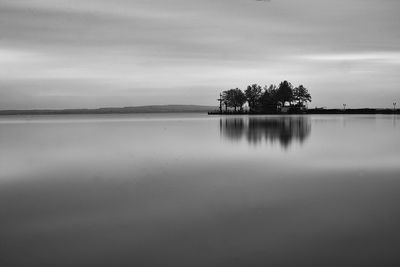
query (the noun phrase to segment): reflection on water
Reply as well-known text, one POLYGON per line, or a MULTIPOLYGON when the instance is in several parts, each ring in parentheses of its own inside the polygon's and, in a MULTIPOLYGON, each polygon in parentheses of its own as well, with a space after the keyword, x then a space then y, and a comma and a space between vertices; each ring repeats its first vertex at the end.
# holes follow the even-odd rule
POLYGON ((255 144, 259 144, 264 140, 269 143, 279 142, 280 145, 285 148, 289 147, 292 143, 294 141, 302 143, 307 139, 311 131, 311 123, 309 117, 297 116, 288 116, 282 117, 274 116, 268 117, 262 116, 264 117, 225 117, 220 119, 220 129, 223 136, 230 140, 239 141, 244 138, 248 143, 255 144))
POLYGON ((358 115, 266 116, 219 117, 200 114, 128 114, 124 115, 72 115, 68 116, 0 117, 0 266, 240 266, 400 266, 400 193, 400 137, 399 116, 358 115))

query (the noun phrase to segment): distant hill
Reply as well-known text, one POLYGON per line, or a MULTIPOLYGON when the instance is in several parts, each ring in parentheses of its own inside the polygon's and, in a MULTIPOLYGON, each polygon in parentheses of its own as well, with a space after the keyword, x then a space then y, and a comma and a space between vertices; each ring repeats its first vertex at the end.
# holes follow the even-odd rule
POLYGON ((205 112, 212 111, 218 108, 214 106, 190 105, 150 105, 148 106, 122 107, 121 108, 115 107, 109 107, 94 109, 62 109, 58 110, 54 109, 45 109, 23 110, 0 110, 0 115, 41 115, 64 114, 117 114, 140 113, 173 113, 196 112, 205 112))

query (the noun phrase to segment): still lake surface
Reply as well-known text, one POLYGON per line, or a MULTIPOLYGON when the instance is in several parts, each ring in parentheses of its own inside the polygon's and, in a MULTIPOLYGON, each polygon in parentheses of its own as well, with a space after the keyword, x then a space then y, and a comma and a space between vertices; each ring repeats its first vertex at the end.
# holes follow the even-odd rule
POLYGON ((132 114, 126 115, 5 116, 0 119, 0 266, 86 266, 90 265, 125 266, 352 266, 358 265, 400 266, 400 115, 370 115, 283 116, 223 117, 200 114, 132 114))

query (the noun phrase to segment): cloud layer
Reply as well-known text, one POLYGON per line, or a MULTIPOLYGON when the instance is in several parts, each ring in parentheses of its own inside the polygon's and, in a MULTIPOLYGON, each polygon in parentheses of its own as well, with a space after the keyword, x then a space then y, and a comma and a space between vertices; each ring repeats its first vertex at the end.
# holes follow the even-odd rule
POLYGON ((397 74, 400 68, 399 0, 312 0, 294 1, 284 0, 267 2, 246 0, 152 0, 118 0, 114 1, 98 0, 0 0, 0 109, 17 108, 58 108, 183 103, 214 104, 215 96, 220 90, 238 86, 243 88, 249 83, 276 83, 283 79, 288 79, 295 83, 304 83, 314 95, 314 105, 336 107, 345 102, 350 106, 387 106, 397 99, 400 79, 397 74))

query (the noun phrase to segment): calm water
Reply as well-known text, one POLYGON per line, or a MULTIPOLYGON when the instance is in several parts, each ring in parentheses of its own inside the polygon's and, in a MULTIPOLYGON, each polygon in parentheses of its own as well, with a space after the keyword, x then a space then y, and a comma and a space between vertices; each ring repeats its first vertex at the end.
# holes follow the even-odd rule
POLYGON ((241 117, 222 117, 197 114, 149 115, 0 117, 0 266, 14 266, 104 265, 111 266, 352 266, 359 265, 400 266, 400 116, 323 116, 283 117, 269 116, 241 117))

